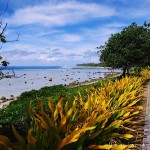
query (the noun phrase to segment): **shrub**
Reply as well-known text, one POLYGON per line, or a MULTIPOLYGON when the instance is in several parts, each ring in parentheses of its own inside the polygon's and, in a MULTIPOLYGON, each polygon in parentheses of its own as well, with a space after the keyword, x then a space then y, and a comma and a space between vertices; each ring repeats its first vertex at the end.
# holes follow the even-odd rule
MULTIPOLYGON (((132 134, 125 133, 128 131, 135 131, 128 125, 132 125, 136 123, 133 119, 139 113, 142 107, 138 105, 139 100, 140 102, 141 97, 140 93, 142 90, 141 86, 142 82, 141 78, 134 77, 130 78, 126 77, 126 78, 113 82, 103 83, 101 87, 97 88, 88 89, 85 96, 80 94, 73 99, 75 100, 68 100, 63 103, 65 97, 61 96, 56 106, 54 106, 51 100, 48 101, 49 113, 46 113, 41 102, 38 102, 38 106, 39 110, 38 112, 34 110, 31 103, 29 109, 32 120, 28 131, 27 142, 21 137, 13 126, 13 131, 19 143, 14 149, 43 150, 49 149, 56 150, 61 150, 59 149, 67 150, 74 149, 72 150, 91 149, 113 149, 114 145, 110 145, 109 142, 112 141, 119 144, 116 144, 114 149, 128 149, 133 147, 133 145, 125 145, 126 141, 132 138, 132 134)), ((6 140, 2 140, 4 145, 5 141, 6 140)))

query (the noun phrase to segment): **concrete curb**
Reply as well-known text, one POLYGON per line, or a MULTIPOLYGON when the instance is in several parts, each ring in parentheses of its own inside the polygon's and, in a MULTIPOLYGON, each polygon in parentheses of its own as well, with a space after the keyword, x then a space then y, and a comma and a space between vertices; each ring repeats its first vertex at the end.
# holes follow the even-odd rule
POLYGON ((147 103, 147 107, 146 116, 145 123, 144 132, 144 136, 143 141, 142 150, 150 150, 150 81, 148 84, 148 88, 147 103))

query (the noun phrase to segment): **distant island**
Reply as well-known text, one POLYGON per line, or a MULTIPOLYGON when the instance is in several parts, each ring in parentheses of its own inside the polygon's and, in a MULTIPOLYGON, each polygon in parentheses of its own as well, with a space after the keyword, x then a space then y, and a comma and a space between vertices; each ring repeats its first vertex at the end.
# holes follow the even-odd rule
POLYGON ((105 66, 101 63, 85 63, 81 64, 77 64, 76 66, 80 66, 93 67, 103 67, 105 66))

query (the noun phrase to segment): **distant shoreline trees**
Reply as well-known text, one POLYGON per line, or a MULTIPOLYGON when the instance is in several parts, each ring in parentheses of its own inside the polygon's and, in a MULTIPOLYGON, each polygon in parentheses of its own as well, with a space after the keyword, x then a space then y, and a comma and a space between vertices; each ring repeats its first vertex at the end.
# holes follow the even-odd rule
POLYGON ((103 64, 101 63, 85 63, 81 64, 77 64, 76 66, 80 66, 91 67, 103 67, 103 64))
POLYGON ((129 26, 125 28, 119 33, 113 34, 104 45, 97 47, 99 49, 98 53, 100 56, 100 60, 104 65, 105 66, 115 68, 121 68, 124 70, 123 71, 122 75, 125 76, 129 69, 133 67, 145 67, 150 65, 150 23, 146 23, 146 22, 141 26, 139 26, 135 23, 133 23, 129 26))

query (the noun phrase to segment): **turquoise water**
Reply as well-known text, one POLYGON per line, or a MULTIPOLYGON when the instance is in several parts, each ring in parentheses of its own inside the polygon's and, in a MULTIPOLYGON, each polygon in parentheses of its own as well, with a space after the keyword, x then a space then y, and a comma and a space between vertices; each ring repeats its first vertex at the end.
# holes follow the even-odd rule
POLYGON ((9 66, 4 69, 5 70, 13 70, 11 69, 16 70, 47 70, 51 69, 49 70, 58 69, 101 69, 105 71, 109 71, 108 70, 107 68, 97 67, 87 67, 73 66, 72 67, 68 66, 9 66))
POLYGON ((9 66, 4 69, 6 70, 12 70, 10 69, 17 70, 27 70, 32 69, 30 70, 37 69, 61 69, 64 67, 58 66, 9 66))

